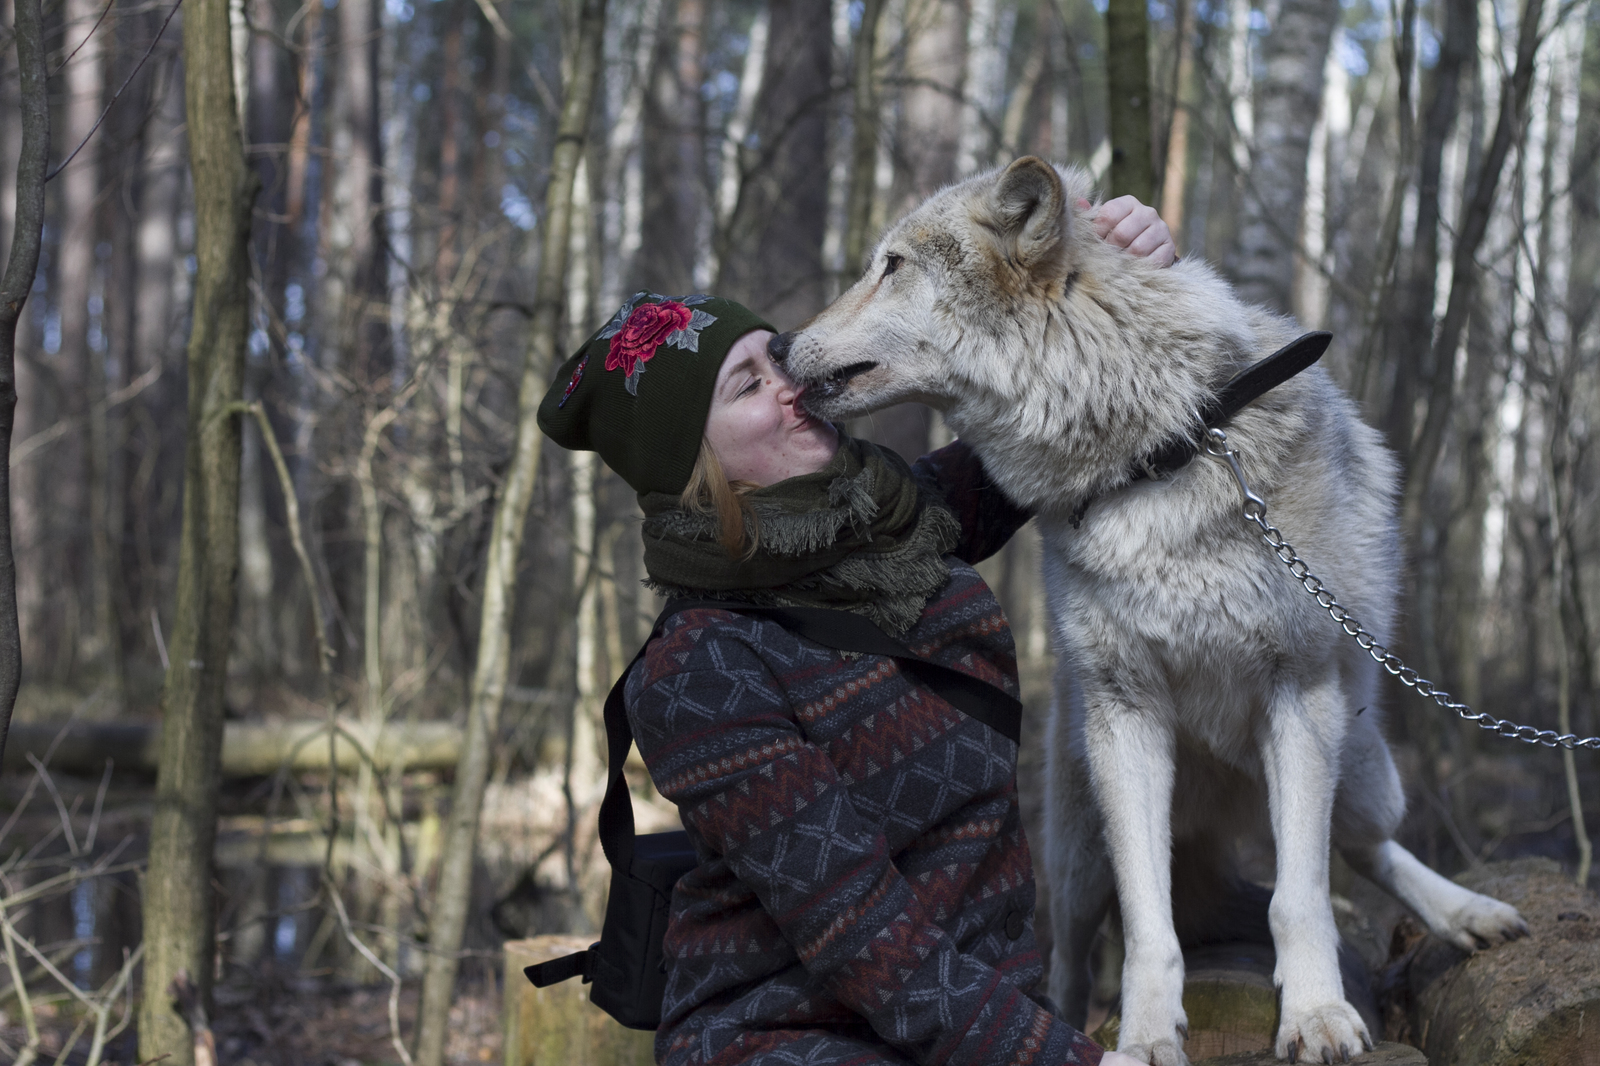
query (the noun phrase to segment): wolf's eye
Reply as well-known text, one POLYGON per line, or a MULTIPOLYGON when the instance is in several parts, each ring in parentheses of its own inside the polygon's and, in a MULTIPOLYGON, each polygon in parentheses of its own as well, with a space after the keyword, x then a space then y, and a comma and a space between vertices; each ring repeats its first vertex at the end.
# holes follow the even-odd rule
POLYGON ((886 257, 885 266, 881 277, 885 278, 896 272, 904 260, 902 256, 890 253, 886 257))

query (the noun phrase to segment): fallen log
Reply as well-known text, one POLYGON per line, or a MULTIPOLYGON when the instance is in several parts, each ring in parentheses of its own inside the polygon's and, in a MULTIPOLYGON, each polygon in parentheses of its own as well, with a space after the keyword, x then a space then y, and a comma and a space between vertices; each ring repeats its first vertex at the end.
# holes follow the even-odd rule
POLYGON ((591 938, 547 935, 505 942, 504 1066, 654 1066, 654 1032, 626 1029, 589 1001, 589 986, 576 978, 541 989, 533 986, 523 972, 526 966, 542 963, 590 947, 591 938))
POLYGON ((1489 864, 1456 877, 1458 883, 1516 906, 1531 927, 1529 937, 1470 954, 1432 937, 1419 942, 1407 965, 1405 986, 1409 993, 1409 1037, 1421 1046, 1434 1066, 1600 1066, 1600 895, 1576 885, 1555 861, 1536 858, 1489 864))
MULTIPOLYGON (((1352 1059, 1352 1066, 1429 1066, 1429 1061, 1420 1050, 1407 1045, 1394 1043, 1380 1043, 1375 1047, 1352 1059)), ((1282 1060, 1277 1059, 1271 1050, 1226 1055, 1196 1061, 1193 1066, 1283 1066, 1282 1060)))
MULTIPOLYGON (((56 771, 93 776, 101 775, 108 759, 122 773, 152 774, 156 771, 162 729, 158 723, 72 722, 13 724, 0 768, 9 773, 30 773, 29 753, 56 771)), ((340 771, 355 771, 367 753, 378 769, 440 770, 453 768, 460 754, 461 728, 448 722, 388 723, 373 745, 371 729, 353 720, 340 720, 335 757, 340 771)), ((285 766, 296 772, 326 770, 329 764, 329 745, 324 721, 305 720, 273 724, 227 722, 223 738, 222 771, 228 777, 268 776, 285 766)))

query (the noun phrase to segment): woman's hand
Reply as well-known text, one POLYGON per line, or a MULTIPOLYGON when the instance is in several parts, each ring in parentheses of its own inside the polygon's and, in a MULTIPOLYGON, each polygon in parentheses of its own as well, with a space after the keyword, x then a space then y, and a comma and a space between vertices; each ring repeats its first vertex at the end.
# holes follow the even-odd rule
MULTIPOLYGON (((1101 204, 1093 219, 1097 234, 1110 243, 1140 257, 1150 258, 1159 266, 1170 266, 1177 259, 1175 243, 1171 233, 1154 208, 1143 204, 1133 195, 1125 195, 1101 204)), ((1087 200, 1080 200, 1077 205, 1083 210, 1092 206, 1087 200)))
POLYGON ((1142 1061, 1129 1055, 1113 1051, 1107 1051, 1102 1058, 1100 1066, 1146 1066, 1142 1061))

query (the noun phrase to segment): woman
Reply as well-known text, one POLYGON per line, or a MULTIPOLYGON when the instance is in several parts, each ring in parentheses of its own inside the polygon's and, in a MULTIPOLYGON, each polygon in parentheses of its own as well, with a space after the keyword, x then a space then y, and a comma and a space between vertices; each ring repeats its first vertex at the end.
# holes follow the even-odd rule
MULTIPOLYGON (((1017 746, 908 678, 895 658, 835 652, 804 640, 768 618, 696 608, 672 615, 627 683, 627 713, 656 788, 677 804, 701 863, 676 886, 665 946, 670 968, 655 1056, 669 1066, 757 1064, 1132 1064, 1056 1018, 1036 988, 1042 972, 1031 929, 1036 897, 1015 788, 1017 746)), ((922 655, 1018 695, 1014 648, 1001 608, 972 565, 994 552, 1028 519, 990 487, 978 462, 959 441, 909 466, 896 455, 807 416, 795 386, 765 352, 773 328, 736 302, 701 295, 674 300, 640 294, 565 363, 539 414, 542 429, 564 447, 593 449, 639 493, 650 585, 669 595, 857 611, 922 655)), ((1152 210, 1126 197, 1103 206, 1096 224, 1116 244, 1170 263, 1171 238, 1152 210)))

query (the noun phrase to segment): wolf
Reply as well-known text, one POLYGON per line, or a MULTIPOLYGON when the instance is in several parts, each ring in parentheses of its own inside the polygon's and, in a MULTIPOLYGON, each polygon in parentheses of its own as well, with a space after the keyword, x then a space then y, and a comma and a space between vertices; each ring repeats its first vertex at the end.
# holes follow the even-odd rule
MULTIPOLYGON (((1062 667, 1047 728, 1045 851, 1055 943, 1049 989, 1070 1020, 1083 1025, 1090 987, 1088 951, 1114 896, 1119 905, 1125 945, 1119 1049, 1155 1066, 1184 1065, 1183 960, 1174 915, 1174 878, 1182 902, 1227 879, 1236 841, 1270 833, 1277 871, 1267 911, 1282 1002, 1276 1056, 1328 1061, 1360 1053, 1374 1038, 1342 990, 1329 885, 1330 847, 1411 910, 1432 932, 1470 951, 1527 933, 1515 908, 1458 886, 1428 868, 1392 839, 1404 812, 1404 793, 1380 725, 1377 664, 1341 632, 1241 518, 1239 488, 1226 466, 1200 457, 1161 479, 1135 478, 1135 463, 1176 439, 1198 441, 1204 406, 1231 376, 1296 336, 1293 321, 1240 301, 1221 277, 1194 258, 1163 269, 1103 243, 1079 203, 1093 194, 1089 176, 1030 156, 939 192, 886 231, 863 278, 802 328, 773 338, 768 349, 804 389, 802 403, 817 418, 846 419, 909 400, 937 408, 1011 500, 1038 513, 1049 614, 1062 667)), ((1398 559, 1396 461, 1324 369, 1314 366, 1254 401, 1225 428, 1273 522, 1355 616, 1380 639, 1393 630, 1398 559)))

